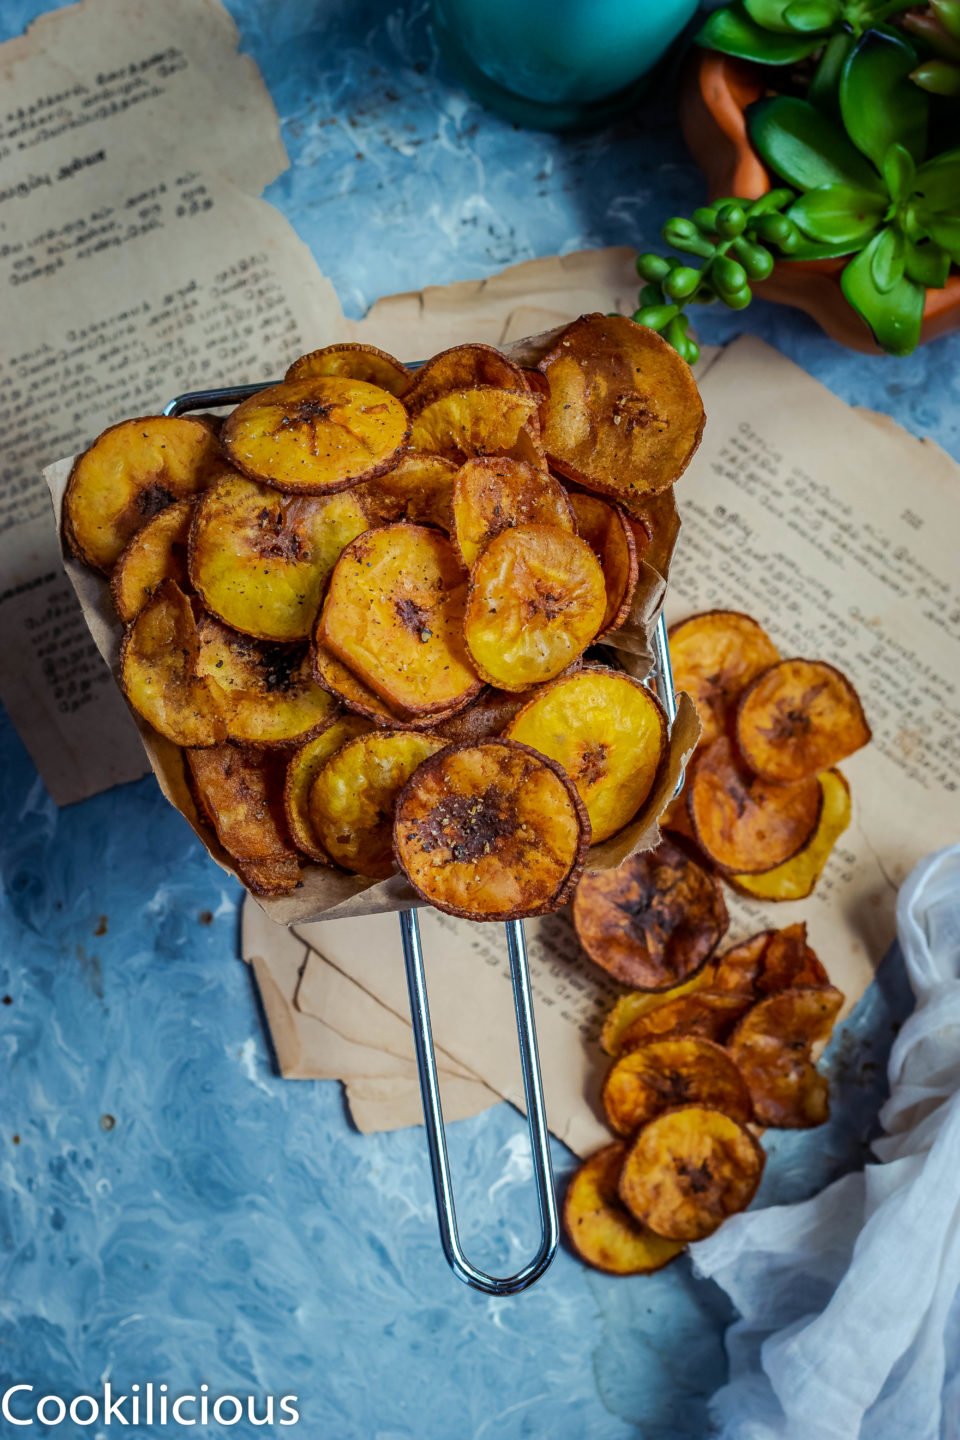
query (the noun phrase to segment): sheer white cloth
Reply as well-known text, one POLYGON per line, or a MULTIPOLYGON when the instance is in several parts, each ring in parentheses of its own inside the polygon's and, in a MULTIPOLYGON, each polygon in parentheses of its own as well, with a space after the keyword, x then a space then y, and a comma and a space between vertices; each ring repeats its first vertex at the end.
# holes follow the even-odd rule
POLYGON ((912 873, 897 899, 897 933, 917 1006, 894 1042, 889 1063, 890 1097, 880 1116, 885 1134, 873 1145, 878 1162, 841 1179, 807 1202, 749 1212, 730 1219, 716 1235, 692 1248, 695 1267, 725 1289, 740 1315, 727 1334, 731 1379, 711 1401, 716 1433, 724 1440, 952 1440, 960 1436, 960 911, 960 845, 927 857, 912 873))

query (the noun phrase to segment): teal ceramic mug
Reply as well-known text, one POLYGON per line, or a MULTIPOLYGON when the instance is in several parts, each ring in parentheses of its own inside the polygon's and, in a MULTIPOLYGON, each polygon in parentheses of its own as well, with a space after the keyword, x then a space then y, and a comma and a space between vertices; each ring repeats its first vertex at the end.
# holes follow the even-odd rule
POLYGON ((698 0, 433 0, 434 29, 445 57, 476 97, 522 123, 549 128, 568 128, 601 120, 634 96, 648 74, 696 12, 698 0))

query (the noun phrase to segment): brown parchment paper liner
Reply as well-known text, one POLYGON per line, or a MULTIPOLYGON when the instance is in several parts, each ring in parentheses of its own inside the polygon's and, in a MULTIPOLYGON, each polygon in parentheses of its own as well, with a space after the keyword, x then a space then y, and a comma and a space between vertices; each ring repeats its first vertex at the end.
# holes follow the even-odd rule
MULTIPOLYGON (((401 873, 382 881, 370 881, 319 865, 304 864, 301 886, 289 897, 253 897, 272 920, 286 926, 320 920, 406 910, 422 903, 401 873)), ((615 868, 630 854, 653 848, 659 841, 658 821, 697 742, 700 729, 694 706, 682 695, 665 759, 651 795, 637 817, 619 834, 589 850, 587 865, 590 869, 615 868)), ((164 796, 182 813, 214 860, 225 870, 240 879, 229 856, 199 814, 187 782, 181 749, 157 734, 132 711, 151 766, 164 796)), ((63 566, 80 602, 88 628, 100 652, 118 680, 122 628, 113 608, 107 580, 75 559, 62 547, 63 566)), ((667 579, 650 565, 643 565, 630 618, 616 635, 623 667, 642 680, 651 665, 650 631, 662 604, 667 579)), ((53 503, 58 535, 62 535, 61 523, 63 498, 75 457, 66 458, 46 468, 43 472, 53 503)))

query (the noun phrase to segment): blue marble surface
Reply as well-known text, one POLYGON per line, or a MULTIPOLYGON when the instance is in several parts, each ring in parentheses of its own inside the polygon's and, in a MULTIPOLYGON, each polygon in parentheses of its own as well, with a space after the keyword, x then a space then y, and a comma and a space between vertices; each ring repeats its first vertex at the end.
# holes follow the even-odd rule
MULTIPOLYGON (((296 1395, 310 1440, 457 1440, 535 1435, 675 1440, 707 1434, 706 1399, 723 1377, 724 1298, 681 1263, 650 1279, 622 1282, 589 1272, 563 1252, 541 1284, 519 1298, 496 1301, 465 1290, 448 1273, 438 1247, 422 1131, 362 1138, 349 1125, 337 1084, 284 1084, 274 1074, 248 969, 237 961, 239 890, 211 863, 149 779, 58 813, 8 722, 0 719, 0 1068, 0 1387, 19 1379, 67 1396, 98 1386, 166 1381, 171 1390, 296 1395)), ((431 45, 425 6, 342 0, 230 0, 245 45, 259 62, 281 113, 292 165, 268 194, 301 232, 353 315, 393 290, 488 273, 518 259, 597 244, 654 245, 663 219, 700 201, 702 185, 673 130, 668 86, 630 120, 583 139, 525 133, 479 110, 448 78, 431 45)), ((850 401, 883 410, 960 453, 960 336, 896 362, 843 352, 798 314, 757 304, 745 315, 704 314, 701 336, 720 342, 750 326, 850 401)), ((883 1091, 885 1053, 908 1000, 895 953, 830 1051, 836 1116, 818 1133, 772 1136, 762 1199, 796 1199, 861 1161, 883 1091)), ((515 1268, 534 1246, 523 1122, 503 1105, 451 1131, 466 1241, 479 1264, 515 1268)), ((41 0, 4 0, 0 36, 11 36, 48 6, 41 0)), ((570 1154, 554 1146, 559 1175, 572 1170, 570 1154)), ((241 1423, 223 1434, 255 1436, 265 1431, 241 1423)))

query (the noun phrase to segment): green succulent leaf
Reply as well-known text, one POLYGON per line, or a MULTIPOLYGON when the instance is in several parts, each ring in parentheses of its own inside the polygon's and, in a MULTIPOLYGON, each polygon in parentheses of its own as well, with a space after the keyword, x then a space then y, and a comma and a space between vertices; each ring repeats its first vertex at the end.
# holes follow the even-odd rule
POLYGON ((960 217, 934 217, 931 221, 929 228, 931 239, 948 253, 955 264, 960 265, 960 217))
POLYGON ((830 30, 840 21, 842 12, 839 0, 791 0, 784 12, 784 18, 791 29, 802 33, 822 35, 830 30))
POLYGON ((943 27, 952 38, 960 40, 960 0, 930 0, 930 8, 943 27))
POLYGON ((909 151, 901 143, 894 143, 888 149, 883 159, 882 173, 892 200, 898 203, 906 199, 911 192, 916 172, 915 163, 909 151))
POLYGON ((809 102, 794 97, 777 96, 757 101, 747 109, 747 125, 751 141, 765 163, 785 181, 804 191, 828 184, 841 183, 862 189, 885 193, 878 175, 860 152, 831 120, 809 102))
POLYGON ((871 254, 871 278, 878 291, 882 294, 887 295, 903 277, 905 269, 905 239, 901 231, 896 226, 889 226, 884 229, 879 236, 871 254))
POLYGON ((910 79, 920 90, 929 94, 950 98, 960 97, 960 64, 946 59, 932 59, 923 62, 910 72, 910 79))
POLYGON ((792 28, 785 18, 784 13, 792 0, 743 0, 743 7, 751 19, 764 29, 782 33, 792 33, 792 28))
POLYGON ((887 31, 869 30, 859 40, 843 67, 839 89, 841 116, 850 139, 879 169, 890 146, 900 142, 917 161, 922 160, 926 147, 930 99, 910 81, 910 74, 918 62, 917 53, 906 40, 887 31))
POLYGON ((859 249, 874 232, 882 220, 886 205, 885 197, 874 191, 864 190, 838 182, 821 186, 802 195, 786 213, 810 239, 831 244, 849 244, 851 250, 859 249))
POLYGON ((960 148, 942 153, 922 166, 917 172, 913 188, 914 193, 922 200, 924 210, 931 214, 960 214, 960 148))
POLYGON ((804 236, 799 236, 797 243, 786 258, 792 261, 810 261, 844 257, 853 254, 862 247, 851 242, 825 242, 815 241, 804 236))
POLYGON ((810 102, 835 120, 840 121, 839 92, 839 82, 843 67, 856 42, 852 33, 844 29, 832 35, 825 47, 817 65, 807 91, 807 97, 810 102))
POLYGON ((905 272, 910 279, 928 289, 941 288, 946 284, 950 268, 950 256, 944 249, 932 242, 916 242, 907 238, 905 254, 905 272))
POLYGON ((762 28, 738 3, 714 11, 696 36, 696 43, 702 47, 740 58, 771 65, 785 65, 797 63, 813 53, 822 43, 822 38, 793 32, 784 34, 762 28))
POLYGON ((905 275, 885 293, 879 290, 873 278, 873 261, 875 252, 883 237, 882 231, 865 249, 845 266, 841 276, 841 287, 848 302, 868 324, 879 345, 891 354, 902 355, 912 352, 919 339, 925 295, 925 289, 905 275))

